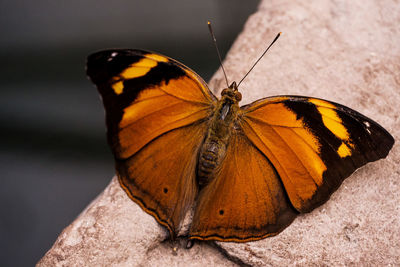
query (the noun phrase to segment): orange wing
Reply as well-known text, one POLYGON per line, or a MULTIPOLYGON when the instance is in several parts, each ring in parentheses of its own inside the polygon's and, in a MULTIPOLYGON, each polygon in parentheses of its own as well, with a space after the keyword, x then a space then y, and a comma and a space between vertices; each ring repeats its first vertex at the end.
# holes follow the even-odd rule
POLYGON ((191 70, 174 60, 158 54, 139 50, 108 50, 98 52, 89 56, 87 63, 87 74, 96 85, 102 97, 106 112, 106 118, 109 142, 116 158, 121 159, 126 159, 133 155, 152 140, 166 132, 192 123, 208 117, 213 108, 215 98, 209 90, 203 80, 191 70))
POLYGON ((394 142, 393 137, 383 128, 375 122, 359 113, 339 104, 320 99, 297 96, 279 96, 266 98, 249 105, 242 107, 242 119, 240 123, 245 134, 251 141, 270 161, 277 171, 292 204, 299 212, 308 212, 328 200, 330 195, 336 190, 343 180, 358 168, 366 163, 386 157, 394 142))
POLYGON ((180 224, 189 208, 193 205, 197 192, 195 172, 197 161, 197 154, 207 128, 207 122, 201 122, 169 132, 155 139, 133 156, 126 160, 116 160, 116 166, 121 185, 132 200, 139 204, 145 211, 155 217, 158 222, 168 228, 172 238, 174 238, 180 224))
POLYGON ((232 134, 225 158, 219 171, 212 182, 203 189, 200 193, 189 235, 190 239, 244 242, 258 240, 278 233, 291 223, 297 214, 290 204, 278 175, 269 161, 248 139, 243 133, 238 130, 232 134))
POLYGON ((197 151, 206 133, 206 122, 214 107, 215 98, 209 90, 203 80, 192 71, 180 63, 162 55, 138 50, 109 50, 99 52, 89 56, 87 63, 87 74, 96 85, 102 97, 106 114, 108 140, 115 156, 117 172, 121 185, 130 197, 148 213, 155 217, 159 223, 167 227, 173 237, 182 218, 196 196, 197 190, 195 186, 195 171, 197 151))

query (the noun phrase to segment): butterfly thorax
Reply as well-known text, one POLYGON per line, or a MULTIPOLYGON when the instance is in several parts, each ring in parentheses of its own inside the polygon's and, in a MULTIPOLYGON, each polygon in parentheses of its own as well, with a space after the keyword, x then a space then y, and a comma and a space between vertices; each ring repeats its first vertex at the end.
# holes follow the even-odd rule
POLYGON ((241 99, 241 94, 237 90, 236 83, 233 83, 231 86, 223 90, 221 94, 221 98, 217 103, 216 107, 210 122, 208 130, 200 150, 197 168, 197 173, 198 183, 201 188, 208 184, 213 178, 225 157, 228 144, 236 121, 237 121, 239 109, 239 102, 241 99))

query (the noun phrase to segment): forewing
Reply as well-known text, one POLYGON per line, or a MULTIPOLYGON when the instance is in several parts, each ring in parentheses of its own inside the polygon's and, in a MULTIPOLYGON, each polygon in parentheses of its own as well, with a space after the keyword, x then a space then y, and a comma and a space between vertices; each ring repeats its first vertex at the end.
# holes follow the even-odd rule
POLYGON ((197 191, 195 184, 195 168, 198 149, 206 133, 207 121, 213 109, 215 98, 209 90, 204 82, 198 75, 180 63, 162 55, 138 50, 108 50, 95 53, 88 57, 87 66, 87 74, 96 85, 102 97, 106 113, 107 133, 109 143, 115 156, 117 173, 120 183, 131 199, 137 203, 148 213, 155 217, 158 222, 168 228, 172 236, 174 236, 182 218, 196 197, 197 191))
POLYGON ((108 139, 116 158, 125 159, 133 155, 149 142, 164 133, 169 131, 192 123, 208 117, 214 104, 215 98, 209 90, 203 80, 191 70, 180 63, 162 55, 139 50, 108 50, 95 53, 89 56, 87 62, 87 74, 96 85, 102 97, 106 112, 108 139))
POLYGON ((190 239, 243 242, 252 241, 275 235, 281 231, 293 221, 297 213, 291 206, 278 175, 269 161, 247 138, 240 130, 235 130, 230 140, 224 161, 213 181, 202 190, 199 196, 189 235, 190 239))
POLYGON ((297 96, 279 96, 264 99, 243 107, 241 125, 246 135, 251 141, 270 161, 277 171, 293 206, 300 212, 307 212, 324 203, 343 181, 347 177, 358 168, 366 163, 386 157, 394 142, 393 137, 377 123, 357 112, 342 105, 320 99, 297 96))

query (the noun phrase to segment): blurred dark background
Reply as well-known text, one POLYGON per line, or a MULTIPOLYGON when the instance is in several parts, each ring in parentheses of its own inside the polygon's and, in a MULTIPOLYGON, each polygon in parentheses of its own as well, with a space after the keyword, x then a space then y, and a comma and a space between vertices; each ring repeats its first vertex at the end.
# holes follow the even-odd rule
POLYGON ((207 81, 218 67, 218 60, 206 26, 206 20, 212 20, 222 54, 226 53, 237 35, 241 30, 248 16, 256 10, 259 1, 222 0, 206 1, 149 0, 145 1, 119 0, 52 1, 48 0, 24 1, 20 0, 8 1, 0 0, 0 154, 1 181, 0 192, 0 266, 33 266, 53 244, 59 234, 107 185, 114 174, 113 158, 106 143, 103 108, 95 88, 86 78, 84 68, 86 56, 96 50, 108 48, 140 48, 159 52, 181 61, 197 72, 207 81))

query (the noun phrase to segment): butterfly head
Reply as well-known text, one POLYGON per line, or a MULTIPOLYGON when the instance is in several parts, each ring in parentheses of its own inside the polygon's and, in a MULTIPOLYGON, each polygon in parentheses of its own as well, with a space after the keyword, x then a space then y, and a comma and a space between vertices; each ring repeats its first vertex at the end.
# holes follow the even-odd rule
POLYGON ((221 95, 222 98, 226 98, 231 100, 233 102, 237 102, 241 101, 242 97, 242 95, 238 90, 238 88, 236 82, 233 82, 229 87, 222 90, 221 95))
POLYGON ((238 91, 238 87, 241 83, 248 75, 270 48, 276 41, 280 36, 281 32, 277 34, 275 38, 249 70, 239 82, 237 85, 234 81, 229 87, 228 84, 228 80, 221 58, 217 44, 215 36, 212 29, 211 22, 208 21, 208 26, 213 42, 215 46, 220 64, 221 67, 225 78, 226 83, 228 87, 222 90, 221 95, 221 99, 228 100, 228 101, 233 103, 237 103, 241 101, 242 97, 241 93, 238 91))

